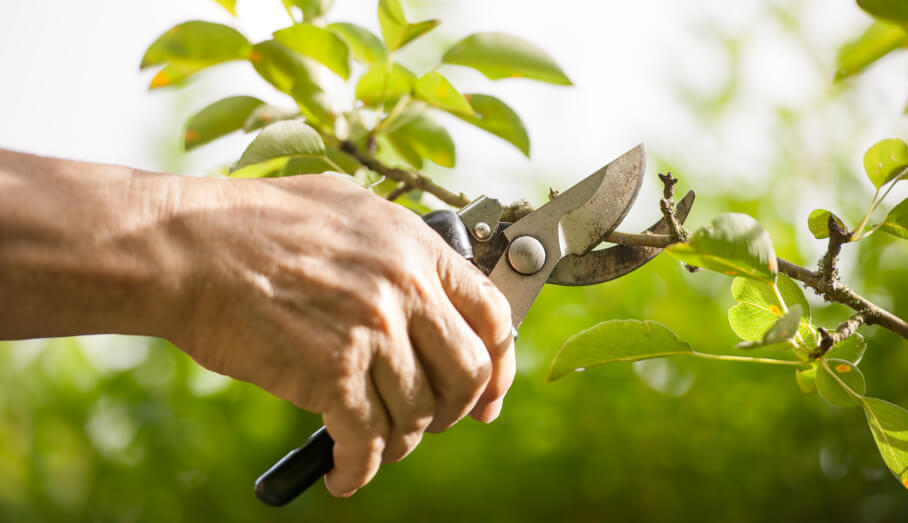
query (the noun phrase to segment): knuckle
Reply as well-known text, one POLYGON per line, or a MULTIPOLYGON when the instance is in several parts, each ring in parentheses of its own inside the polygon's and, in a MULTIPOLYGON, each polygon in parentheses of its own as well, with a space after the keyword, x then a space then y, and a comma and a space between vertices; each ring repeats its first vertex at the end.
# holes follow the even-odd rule
POLYGON ((467 404, 474 400, 482 391, 490 379, 492 371, 490 360, 486 357, 460 369, 456 381, 441 394, 449 401, 459 405, 467 404))

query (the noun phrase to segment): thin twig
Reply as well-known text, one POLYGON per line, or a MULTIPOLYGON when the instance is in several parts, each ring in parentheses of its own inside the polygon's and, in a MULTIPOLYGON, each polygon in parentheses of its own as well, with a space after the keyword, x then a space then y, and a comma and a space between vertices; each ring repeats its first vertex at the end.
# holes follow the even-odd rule
MULTIPOLYGON (((794 279, 802 282, 813 289, 827 301, 843 304, 862 314, 863 322, 869 325, 879 325, 888 329, 902 337, 908 340, 908 322, 898 317, 861 296, 837 279, 825 280, 819 273, 800 266, 781 258, 777 258, 779 271, 794 279)), ((617 232, 613 232, 604 240, 614 243, 624 245, 664 248, 676 242, 669 235, 651 234, 632 234, 617 232)))
POLYGON ((851 236, 850 232, 836 220, 831 213, 828 220, 829 237, 827 251, 821 259, 820 264, 819 276, 824 281, 828 283, 838 280, 839 275, 837 265, 842 245, 848 242, 851 236))
POLYGON ((673 239, 669 235, 665 235, 650 233, 635 234, 631 233, 626 233, 614 231, 605 238, 605 241, 622 245, 659 248, 664 248, 674 243, 679 243, 673 239))
POLYGON ((687 241, 689 235, 687 230, 681 225, 676 216, 676 208, 674 196, 674 186, 679 180, 673 176, 671 172, 658 175, 663 184, 663 196, 660 202, 660 209, 666 222, 669 226, 670 236, 674 241, 679 242, 687 241))
POLYGON ((394 201, 401 196, 406 193, 413 189, 412 187, 406 183, 402 183, 388 194, 385 198, 389 201, 394 201))
POLYGON ((835 330, 831 332, 822 327, 818 327, 818 332, 821 338, 817 353, 811 357, 815 358, 823 355, 836 344, 851 336, 856 332, 858 328, 866 322, 866 312, 859 312, 838 326, 835 330))
POLYGON ((463 207, 471 201, 464 193, 455 193, 439 185, 429 178, 417 172, 394 167, 387 166, 370 154, 361 150, 352 143, 347 141, 341 143, 341 149, 352 155, 361 163, 368 168, 393 180, 410 185, 412 189, 418 189, 434 195, 444 202, 455 207, 463 207))
POLYGON ((896 316, 859 295, 838 280, 824 281, 819 274, 778 257, 779 271, 803 283, 812 288, 827 301, 840 303, 848 306, 856 311, 864 313, 864 322, 869 325, 879 325, 888 329, 902 337, 908 340, 908 322, 896 316))

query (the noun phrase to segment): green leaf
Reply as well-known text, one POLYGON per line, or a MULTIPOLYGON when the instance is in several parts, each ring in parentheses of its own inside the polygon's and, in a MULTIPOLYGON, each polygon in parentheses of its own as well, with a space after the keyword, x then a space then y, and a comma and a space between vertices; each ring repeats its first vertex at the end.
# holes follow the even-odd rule
POLYGON ((908 31, 899 26, 884 22, 878 21, 872 24, 859 38, 842 46, 838 53, 835 80, 838 81, 861 72, 868 66, 897 48, 908 45, 908 31))
POLYGON ((351 50, 353 59, 368 65, 380 62, 384 62, 387 58, 387 50, 383 42, 369 30, 356 24, 348 23, 333 23, 326 26, 326 29, 332 32, 345 41, 351 50))
POLYGON ((826 358, 819 368, 816 380, 816 385, 819 395, 831 405, 839 407, 847 407, 859 405, 859 400, 855 395, 864 396, 866 386, 863 374, 855 365, 848 361, 839 359, 830 359, 826 358))
POLYGON ((412 107, 405 110, 400 118, 404 123, 387 132, 386 136, 395 149, 410 162, 411 158, 406 157, 413 153, 444 167, 453 167, 455 163, 455 146, 453 140, 446 129, 418 108, 412 107))
POLYGON ((908 412, 899 406, 883 400, 868 397, 864 399, 863 405, 867 421, 881 455, 887 466, 905 488, 908 488, 908 412))
POLYGON ((263 162, 250 165, 236 169, 227 174, 232 178, 263 178, 279 176, 283 168, 289 161, 291 157, 283 156, 268 160, 263 162))
POLYGON ((416 80, 416 76, 400 64, 392 64, 390 71, 385 63, 373 65, 360 79, 356 88, 356 98, 369 105, 376 105, 386 101, 392 101, 411 93, 416 80))
POLYGON ((308 125, 296 120, 288 120, 274 123, 266 127, 262 131, 245 150, 235 168, 240 169, 246 166, 285 156, 322 156, 325 151, 325 145, 320 135, 308 125))
POLYGON ((378 11, 378 18, 384 40, 390 50, 399 49, 411 41, 427 33, 439 25, 441 21, 436 19, 415 23, 408 23, 399 0, 379 0, 378 11))
POLYGON ((166 65, 154 75, 149 85, 149 89, 180 85, 190 76, 208 67, 210 64, 201 63, 175 62, 166 65))
POLYGON ((300 157, 292 157, 285 165, 278 176, 286 176, 304 174, 314 174, 326 172, 339 172, 354 175, 362 166, 350 155, 338 149, 327 147, 324 156, 300 157))
POLYGON ((808 218, 808 228, 816 239, 823 239, 829 237, 829 218, 833 217, 836 221, 843 229, 847 230, 844 223, 840 218, 829 211, 824 209, 816 209, 811 212, 808 218))
POLYGON ((880 230, 887 233, 904 239, 908 239, 908 199, 905 199, 894 207, 888 214, 883 222, 880 226, 880 230))
POLYGON ((329 126, 333 119, 333 114, 330 107, 330 102, 327 95, 321 88, 316 85, 308 83, 298 83, 293 88, 290 93, 296 102, 302 114, 310 121, 323 126, 329 126))
POLYGON ((878 189, 897 176, 908 167, 908 144, 898 138, 883 139, 874 145, 864 155, 864 166, 868 177, 878 189))
POLYGON ((187 151, 230 133, 243 128, 245 122, 254 111, 264 103, 259 99, 249 96, 235 96, 222 99, 209 105, 190 118, 187 123, 184 134, 184 147, 187 151))
POLYGON ((379 145, 379 152, 387 154, 389 150, 393 152, 394 156, 387 158, 388 162, 393 164, 401 161, 418 170, 422 169, 424 165, 423 159, 420 155, 408 142, 400 140, 393 140, 387 136, 380 136, 377 138, 379 145))
MULTIPOLYGON (((783 308, 770 284, 748 278, 738 277, 733 282, 731 288, 732 296, 738 303, 728 310, 728 319, 732 330, 743 340, 750 342, 758 342, 763 340, 768 332, 783 315, 783 308)), ((780 273, 776 284, 787 306, 792 307, 796 305, 801 309, 799 324, 799 331, 803 340, 812 347, 815 335, 811 326, 810 307, 800 286, 786 275, 780 273)))
POLYGON ((816 390, 816 385, 817 367, 813 366, 807 369, 802 369, 796 370, 796 381, 799 388, 804 394, 813 394, 816 390))
POLYGON ((431 71, 420 78, 414 83, 414 92, 415 96, 438 108, 442 109, 459 116, 473 116, 474 112, 470 104, 442 74, 435 71, 431 71))
POLYGON ((768 234, 758 222, 748 215, 737 213, 727 213, 718 216, 712 220, 711 224, 695 231, 687 242, 675 244, 666 249, 668 253, 686 263, 730 275, 747 277, 770 283, 774 282, 778 272, 777 261, 772 243, 768 234))
POLYGON ((803 310, 799 304, 795 304, 780 318, 775 321, 766 332, 762 339, 758 341, 743 342, 737 345, 738 348, 747 349, 783 344, 787 346, 792 346, 794 337, 798 332, 803 310))
POLYGON ((147 50, 140 65, 141 69, 164 64, 165 68, 154 77, 151 87, 155 88, 179 83, 187 77, 207 67, 227 61, 247 59, 253 47, 244 36, 233 28, 220 24, 201 21, 189 21, 173 27, 158 38, 147 50))
POLYGON ((445 53, 442 60, 444 63, 462 65, 476 69, 491 79, 512 78, 527 78, 560 85, 573 85, 569 79, 553 59, 542 50, 526 40, 508 34, 487 32, 470 35, 457 43, 445 53))
POLYGON ((317 72, 310 61, 279 42, 272 40, 266 40, 255 45, 249 59, 253 66, 260 76, 273 85, 279 91, 290 94, 294 86, 300 83, 316 84, 317 72))
POLYGON ((882 21, 876 21, 857 39, 842 46, 838 54, 835 81, 841 80, 859 73, 878 60, 893 51, 908 44, 908 29, 882 21))
POLYGON ((310 21, 323 15, 331 8, 334 0, 282 0, 283 3, 286 9, 290 12, 290 7, 298 7, 302 13, 304 21, 310 21))
POLYGON ((236 0, 214 0, 219 4, 231 14, 235 17, 237 15, 236 10, 236 0))
POLYGON ((681 341, 679 337, 664 325, 653 321, 625 320, 610 320, 598 324, 573 336, 566 341, 554 358, 546 381, 554 381, 572 372, 609 363, 635 361, 677 355, 693 354, 692 350, 688 343, 681 341))
POLYGON ((838 359, 848 361, 856 365, 860 363, 866 348, 866 343, 862 335, 856 333, 834 345, 824 356, 827 359, 838 359))
POLYGON ((296 24, 290 27, 274 32, 274 38, 289 48, 305 55, 324 65, 336 74, 345 80, 349 78, 350 66, 349 49, 345 41, 334 33, 326 29, 309 24, 296 24))
POLYGON ((477 94, 466 94, 464 96, 470 104, 474 112, 474 116, 458 115, 462 120, 487 131, 511 143, 528 157, 530 153, 530 143, 528 134, 520 118, 511 108, 498 98, 489 95, 477 94))
POLYGON ((857 0, 857 4, 865 11, 877 18, 889 20, 896 23, 904 24, 908 23, 908 3, 903 0, 857 0))
POLYGON ((248 133, 262 128, 275 122, 296 118, 301 115, 297 108, 289 108, 267 104, 262 104, 254 109, 243 123, 243 130, 248 133))

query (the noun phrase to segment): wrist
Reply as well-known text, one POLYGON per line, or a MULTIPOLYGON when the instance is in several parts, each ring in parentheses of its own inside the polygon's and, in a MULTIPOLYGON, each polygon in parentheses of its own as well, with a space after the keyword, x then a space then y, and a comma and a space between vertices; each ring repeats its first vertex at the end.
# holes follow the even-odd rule
POLYGON ((0 150, 0 185, 4 186, 0 201, 0 295, 16 298, 0 301, 0 337, 9 339, 103 333, 137 334, 167 337, 180 305, 182 279, 187 271, 174 233, 172 217, 179 203, 183 183, 180 177, 139 172, 128 168, 51 159, 0 150))

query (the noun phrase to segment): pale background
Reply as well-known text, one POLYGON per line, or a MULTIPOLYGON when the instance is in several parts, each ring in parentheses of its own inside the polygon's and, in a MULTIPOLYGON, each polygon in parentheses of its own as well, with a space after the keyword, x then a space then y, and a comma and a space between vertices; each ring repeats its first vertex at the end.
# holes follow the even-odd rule
MULTIPOLYGON (((905 57, 892 56, 860 78, 844 96, 835 96, 831 81, 836 46, 865 27, 870 19, 849 0, 762 1, 758 0, 644 0, 628 2, 486 0, 424 1, 407 3, 411 19, 440 15, 445 21, 433 36, 434 42, 451 42, 474 31, 499 30, 522 36, 545 48, 563 67, 576 86, 567 88, 516 80, 489 82, 476 72, 453 66, 444 67, 463 91, 493 92, 508 101, 524 119, 532 139, 532 159, 528 161, 511 147, 451 119, 460 156, 452 188, 515 199, 522 196, 539 199, 543 185, 565 186, 642 140, 651 152, 710 175, 715 183, 731 184, 746 192, 777 159, 772 113, 779 107, 816 107, 804 124, 805 144, 823 151, 832 144, 853 149, 854 169, 859 170, 861 152, 878 138, 908 131, 902 112, 908 91, 905 57), (734 80, 741 93, 721 117, 705 123, 684 106, 678 92, 706 99, 723 89, 734 80), (777 7, 792 10, 807 29, 805 36, 796 34, 772 13, 777 7), (723 38, 738 40, 737 61, 719 41, 723 38), (538 184, 537 191, 527 195, 527 178, 538 184), (860 119, 853 116, 853 107, 861 108, 860 119)), ((222 95, 253 94, 275 101, 282 99, 244 63, 229 64, 205 72, 179 95, 170 89, 147 93, 151 72, 138 72, 138 64, 147 45, 168 27, 190 18, 234 23, 252 39, 261 39, 288 22, 279 1, 239 1, 240 20, 234 20, 215 3, 205 0, 162 0, 151 2, 112 0, 3 0, 0 10, 0 146, 45 154, 201 175, 234 159, 249 136, 240 135, 190 154, 181 162, 163 160, 176 150, 184 117, 222 95)), ((331 18, 352 21, 378 31, 373 0, 337 0, 331 18)), ((655 190, 652 175, 645 190, 655 190)))

